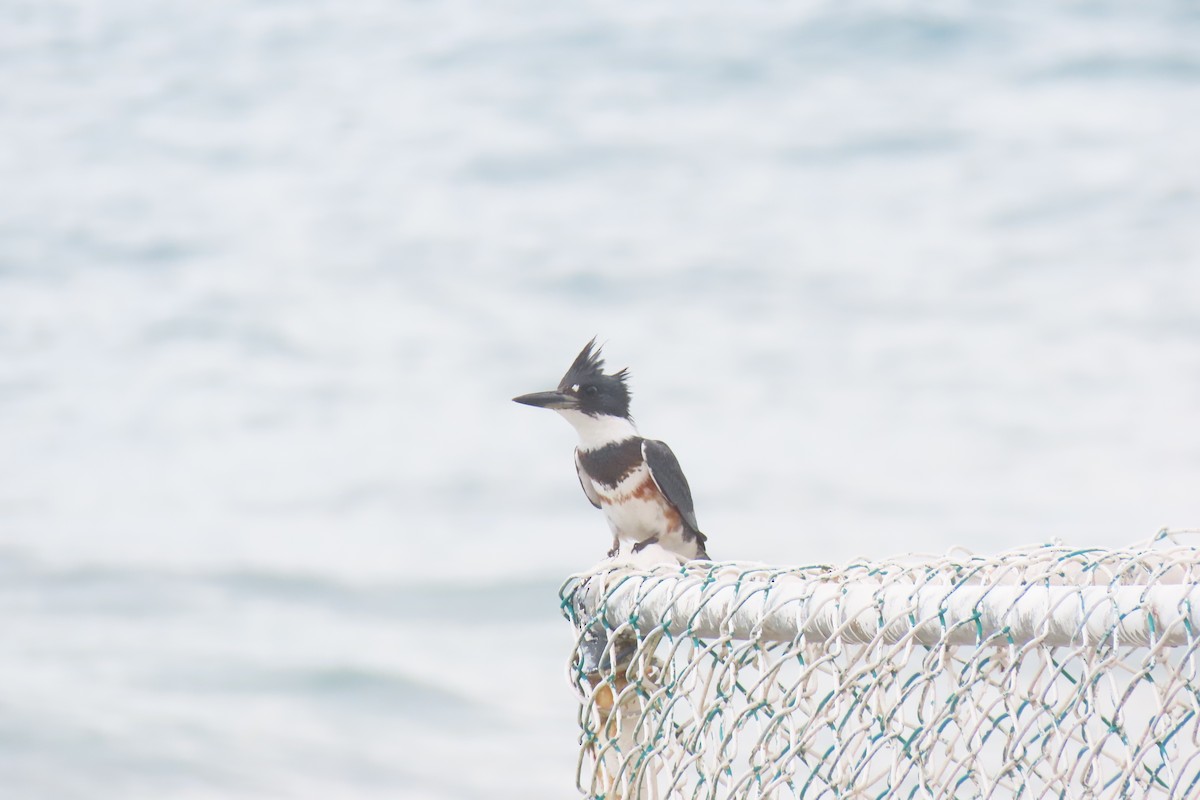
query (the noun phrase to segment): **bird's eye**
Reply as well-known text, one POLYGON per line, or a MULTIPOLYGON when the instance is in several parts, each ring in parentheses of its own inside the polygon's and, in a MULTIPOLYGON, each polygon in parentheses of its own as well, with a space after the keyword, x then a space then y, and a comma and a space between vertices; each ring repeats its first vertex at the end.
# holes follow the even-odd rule
POLYGON ((583 388, 583 394, 590 396, 595 396, 598 392, 598 388, 594 385, 585 385, 583 388))

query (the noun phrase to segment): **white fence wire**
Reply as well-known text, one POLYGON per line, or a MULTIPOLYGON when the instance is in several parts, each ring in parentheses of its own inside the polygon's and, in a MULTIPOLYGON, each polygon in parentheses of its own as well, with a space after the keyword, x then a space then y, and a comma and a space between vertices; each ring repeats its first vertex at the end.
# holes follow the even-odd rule
POLYGON ((1162 532, 1150 542, 1120 550, 1074 549, 1056 543, 987 557, 966 554, 793 568, 702 562, 644 570, 615 566, 570 579, 562 589, 563 608, 579 633, 569 672, 580 696, 581 746, 577 785, 585 796, 599 798, 1182 798, 1200 797, 1200 554, 1195 532, 1162 532))

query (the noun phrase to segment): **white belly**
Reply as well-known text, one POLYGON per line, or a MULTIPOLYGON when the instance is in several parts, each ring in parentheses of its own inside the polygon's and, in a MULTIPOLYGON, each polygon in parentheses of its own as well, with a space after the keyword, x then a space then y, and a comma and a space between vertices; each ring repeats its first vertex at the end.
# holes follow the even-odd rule
POLYGON ((614 536, 619 539, 639 542, 654 536, 665 537, 676 532, 680 526, 679 513, 664 500, 645 465, 638 467, 615 487, 596 486, 603 510, 614 536))

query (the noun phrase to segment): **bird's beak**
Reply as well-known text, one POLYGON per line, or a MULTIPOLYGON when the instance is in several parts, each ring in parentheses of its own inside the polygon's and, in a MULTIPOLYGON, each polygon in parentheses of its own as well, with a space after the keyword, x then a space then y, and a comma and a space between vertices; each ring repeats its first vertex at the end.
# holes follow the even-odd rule
POLYGON ((578 408, 577 401, 572 395, 557 391, 546 391, 527 394, 513 398, 514 402, 536 407, 556 409, 578 408))

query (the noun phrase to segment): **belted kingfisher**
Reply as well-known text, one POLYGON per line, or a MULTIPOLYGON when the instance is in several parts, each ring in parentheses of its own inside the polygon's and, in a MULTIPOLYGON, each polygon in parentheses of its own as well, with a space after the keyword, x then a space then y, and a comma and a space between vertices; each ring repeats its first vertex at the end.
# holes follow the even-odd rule
POLYGON ((513 398, 515 402, 555 410, 574 426, 580 438, 574 459, 579 481, 589 502, 603 510, 614 538, 609 557, 619 554, 621 540, 632 541, 633 554, 655 543, 684 560, 707 559, 706 536, 698 529, 690 487, 673 452, 665 443, 639 436, 629 412, 630 396, 625 368, 611 375, 603 372, 604 362, 593 338, 576 357, 555 391, 537 392, 513 398))

